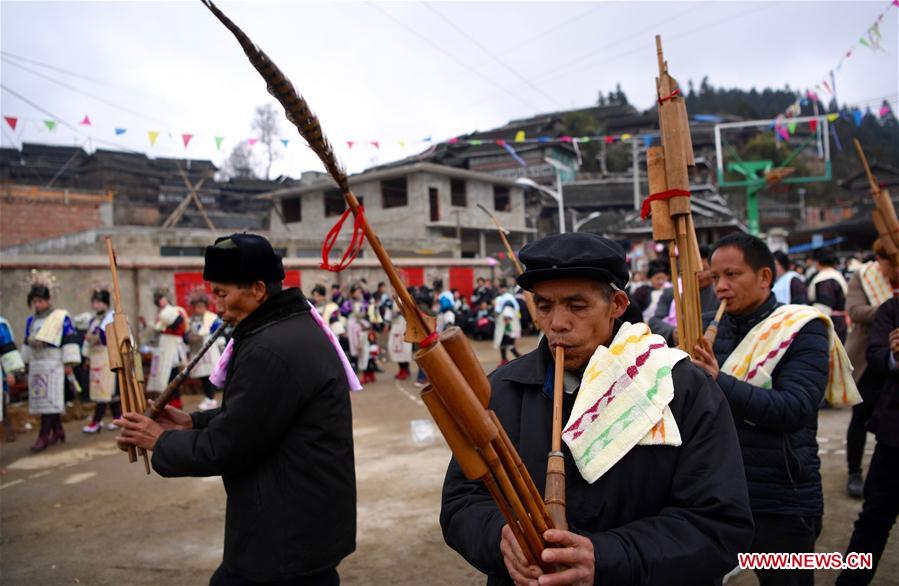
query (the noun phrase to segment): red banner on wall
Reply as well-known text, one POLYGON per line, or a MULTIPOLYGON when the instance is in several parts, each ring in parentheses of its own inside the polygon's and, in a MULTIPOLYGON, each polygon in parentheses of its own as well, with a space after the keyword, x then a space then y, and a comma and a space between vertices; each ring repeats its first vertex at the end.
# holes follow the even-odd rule
POLYGON ((474 289, 474 272, 472 268, 464 267, 450 267, 449 272, 449 288, 458 290, 462 297, 467 299, 471 297, 474 289))
POLYGON ((404 267, 398 269, 399 274, 406 287, 416 286, 417 287, 424 284, 424 267, 404 267))

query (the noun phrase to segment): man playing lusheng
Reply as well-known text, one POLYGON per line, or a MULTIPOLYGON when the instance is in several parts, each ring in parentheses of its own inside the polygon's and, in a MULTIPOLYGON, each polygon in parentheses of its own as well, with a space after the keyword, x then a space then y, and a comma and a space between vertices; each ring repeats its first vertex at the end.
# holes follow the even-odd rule
POLYGON ((847 492, 852 497, 861 498, 863 494, 862 460, 868 433, 867 425, 877 405, 880 392, 884 382, 883 374, 874 369, 867 369, 866 351, 869 345, 869 330, 879 307, 894 295, 891 280, 898 268, 878 239, 873 246, 877 260, 866 263, 854 273, 849 282, 846 306, 852 324, 846 340, 846 351, 854 368, 853 375, 864 402, 853 407, 852 417, 847 428, 847 444, 846 448, 848 471, 847 492))
POLYGON ((299 289, 280 290, 284 274, 282 262, 266 239, 253 234, 233 234, 206 248, 205 280, 210 281, 224 320, 237 325, 212 379, 221 386, 219 367, 227 365, 221 407, 188 415, 169 406, 156 422, 134 413, 125 414, 120 442, 153 450, 152 466, 161 476, 222 476, 228 494, 223 562, 211 579, 211 585, 289 584, 301 586, 338 585, 337 564, 355 548, 355 486, 350 385, 359 381, 348 379, 345 358, 310 311, 314 311, 299 289))
POLYGON ((623 289, 629 276, 624 252, 616 243, 592 234, 573 233, 549 237, 527 245, 519 255, 527 270, 517 280, 523 288, 534 291, 538 322, 545 335, 537 349, 491 374, 491 405, 540 489, 545 485, 546 463, 551 444, 554 349, 565 347, 563 451, 566 459, 568 531, 550 530, 543 536, 553 546, 543 552, 543 561, 563 569, 543 576, 537 566, 529 566, 502 515, 482 484, 466 480, 454 458, 446 475, 440 520, 446 542, 488 577, 488 584, 535 584, 696 585, 713 584, 736 565, 736 554, 751 542, 752 523, 745 480, 735 429, 726 401, 712 379, 690 363, 685 353, 669 347, 644 324, 622 324, 618 319, 629 304, 623 289))
MULTIPOLYGON (((723 238, 713 246, 711 261, 712 276, 718 297, 727 303, 727 312, 719 325, 713 353, 707 342, 694 348, 696 363, 714 377, 727 398, 740 439, 755 527, 751 552, 815 552, 815 540, 822 529, 823 500, 816 434, 818 406, 825 395, 831 403, 853 404, 859 401, 848 359, 830 320, 819 311, 804 305, 781 305, 771 291, 775 270, 775 258, 762 240, 746 234, 736 233, 723 238)), ((814 584, 813 570, 756 570, 761 586, 814 584)))

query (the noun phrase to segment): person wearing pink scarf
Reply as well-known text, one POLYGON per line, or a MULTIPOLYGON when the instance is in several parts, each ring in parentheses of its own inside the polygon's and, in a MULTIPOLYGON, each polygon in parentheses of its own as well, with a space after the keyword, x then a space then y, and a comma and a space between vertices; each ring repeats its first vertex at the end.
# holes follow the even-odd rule
POLYGON ((220 408, 188 414, 168 406, 156 422, 133 412, 124 415, 119 443, 153 450, 152 468, 163 477, 196 476, 221 476, 227 492, 223 561, 210 580, 211 585, 283 583, 338 584, 337 564, 355 549, 356 498, 350 391, 361 388, 339 346, 299 288, 282 289, 284 274, 282 261, 264 237, 243 233, 217 239, 205 252, 204 279, 210 283, 224 321, 234 325, 233 336, 212 376, 224 390, 220 408))

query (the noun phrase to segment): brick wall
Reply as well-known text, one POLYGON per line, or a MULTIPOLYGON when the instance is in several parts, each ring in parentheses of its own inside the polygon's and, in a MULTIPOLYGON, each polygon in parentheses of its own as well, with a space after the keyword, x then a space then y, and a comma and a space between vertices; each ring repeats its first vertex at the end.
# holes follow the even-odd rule
POLYGON ((0 248, 33 241, 51 238, 103 226, 103 219, 101 213, 101 203, 74 202, 67 203, 59 202, 30 201, 25 199, 1 198, 0 203, 0 248))

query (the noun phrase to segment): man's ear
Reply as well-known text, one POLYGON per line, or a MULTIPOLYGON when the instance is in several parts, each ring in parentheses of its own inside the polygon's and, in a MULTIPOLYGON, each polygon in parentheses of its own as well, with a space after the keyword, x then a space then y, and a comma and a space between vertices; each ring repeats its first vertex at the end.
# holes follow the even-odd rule
POLYGON ((624 291, 618 290, 613 292, 611 299, 612 311, 612 317, 616 319, 622 316, 628 307, 630 303, 628 295, 624 291))
POLYGON ((266 287, 264 282, 260 281, 255 281, 252 286, 252 293, 254 298, 257 302, 261 303, 265 300, 266 294, 266 287))
POLYGON ((758 274, 761 281, 763 285, 767 285, 769 289, 772 287, 774 281, 772 272, 770 267, 763 267, 758 274))

